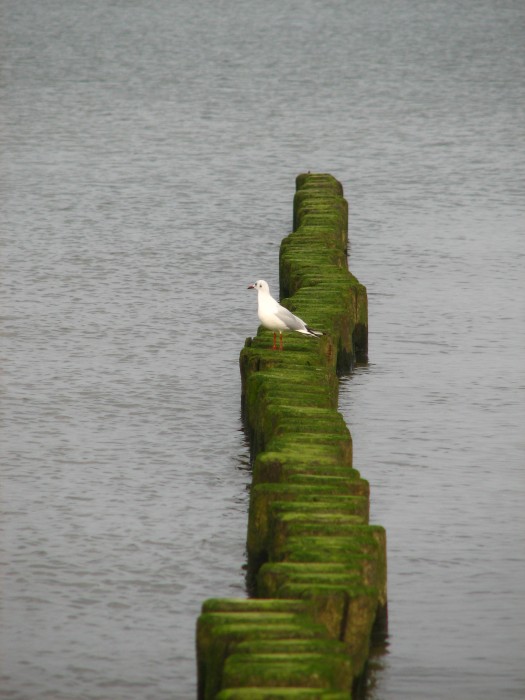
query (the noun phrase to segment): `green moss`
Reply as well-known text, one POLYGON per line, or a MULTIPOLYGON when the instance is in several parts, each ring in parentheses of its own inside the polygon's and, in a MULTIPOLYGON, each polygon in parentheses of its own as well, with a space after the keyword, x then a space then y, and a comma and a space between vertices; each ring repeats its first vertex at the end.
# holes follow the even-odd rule
POLYGON ((247 397, 257 403, 257 414, 261 413, 261 407, 274 404, 292 407, 310 407, 316 409, 334 409, 334 402, 328 390, 324 387, 313 385, 294 386, 293 384, 285 382, 268 382, 256 384, 249 379, 247 397))
POLYGON ((377 553, 379 546, 372 536, 365 544, 361 538, 353 537, 355 530, 366 523, 366 519, 362 515, 343 513, 337 511, 303 512, 300 508, 295 512, 291 509, 279 512, 272 508, 269 524, 268 547, 269 559, 274 560, 282 559, 287 548, 287 543, 291 538, 334 537, 343 539, 349 550, 362 551, 377 553))
POLYGON ((230 613, 242 614, 244 619, 246 619, 245 613, 286 613, 294 615, 308 613, 308 609, 304 602, 300 601, 276 599, 252 599, 213 598, 205 601, 202 605, 202 613, 220 613, 227 614, 226 619, 231 620, 235 619, 230 613))
MULTIPOLYGON (((290 450, 285 452, 281 450, 272 451, 268 450, 258 454, 253 465, 253 484, 287 481, 301 483, 302 478, 306 484, 309 478, 316 478, 331 477, 343 479, 356 480, 361 479, 358 471, 353 469, 347 464, 342 465, 332 451, 328 454, 323 448, 318 447, 315 453, 309 444, 308 459, 299 459, 295 453, 290 450)), ((368 495, 368 490, 365 486, 361 495, 368 495)))
POLYGON ((339 654, 346 653, 346 649, 344 645, 336 639, 288 639, 266 640, 248 640, 237 645, 236 649, 236 653, 264 654, 265 653, 306 653, 339 654))
POLYGON ((319 434, 324 433, 331 436, 335 436, 339 439, 350 440, 350 434, 346 425, 340 414, 332 409, 308 406, 290 405, 283 399, 276 398, 270 399, 262 399, 259 407, 250 416, 250 423, 253 429, 263 434, 267 442, 273 435, 286 433, 319 434))
POLYGON ((319 688, 266 688, 244 687, 223 690, 217 696, 216 700, 352 700, 349 691, 341 692, 326 690, 319 688))
POLYGON ((314 515, 310 512, 295 512, 281 508, 278 514, 273 513, 274 527, 274 541, 272 551, 277 559, 293 562, 340 562, 343 566, 349 564, 353 570, 359 567, 363 583, 374 587, 377 591, 379 604, 384 607, 387 602, 387 569, 386 532, 382 526, 353 523, 351 515, 335 515, 332 523, 326 513, 314 515), (336 524, 338 517, 341 521, 336 524))
POLYGON ((352 466, 352 439, 342 439, 338 436, 331 436, 322 433, 318 435, 303 433, 293 433, 274 435, 264 447, 270 452, 280 452, 283 459, 291 458, 304 463, 308 462, 319 465, 326 464, 330 458, 334 464, 352 466))
POLYGON ((222 686, 222 675, 224 663, 229 653, 233 653, 237 644, 247 639, 253 640, 266 639, 293 639, 326 638, 328 634, 323 626, 314 622, 310 616, 301 614, 257 612, 258 613, 204 613, 198 618, 197 627, 198 694, 202 700, 213 700, 222 686))
POLYGON ((252 444, 257 451, 266 450, 273 453, 279 452, 283 460, 293 459, 305 463, 309 461, 317 465, 328 464, 352 466, 352 441, 336 435, 329 435, 325 433, 312 434, 299 431, 292 433, 280 431, 270 437, 269 441, 265 443, 265 436, 263 432, 255 431, 252 435, 252 444))
POLYGON ((305 218, 310 214, 323 214, 336 215, 338 220, 347 232, 348 228, 348 202, 341 196, 324 192, 308 190, 299 190, 294 194, 293 207, 293 232, 305 223, 305 218))
POLYGON ((272 500, 271 507, 277 510, 290 512, 295 509, 303 513, 323 512, 327 514, 338 512, 356 514, 365 520, 368 518, 369 503, 367 498, 360 496, 355 496, 344 493, 334 493, 333 486, 316 486, 288 483, 280 484, 267 484, 266 487, 277 487, 275 494, 275 501, 272 500), (286 494, 290 494, 289 499, 286 494))
POLYGON ((333 176, 327 173, 309 173, 301 174, 296 177, 296 189, 320 191, 320 190, 343 196, 343 188, 341 183, 333 176))
POLYGON ((284 520, 285 515, 296 514, 321 517, 336 516, 356 516, 354 522, 368 522, 368 499, 363 497, 340 494, 334 486, 281 483, 259 484, 251 489, 247 543, 248 559, 250 568, 256 568, 261 560, 271 557, 277 545, 282 546, 282 539, 285 526, 281 524, 284 520))
POLYGON ((241 377, 244 383, 250 374, 261 371, 276 370, 280 371, 287 370, 309 372, 315 373, 321 371, 325 371, 329 364, 318 351, 326 345, 326 339, 313 338, 290 333, 284 334, 284 351, 272 350, 273 340, 273 333, 269 331, 260 329, 256 338, 248 340, 240 354, 240 361, 241 377))
POLYGON ((338 381, 333 376, 333 372, 330 368, 319 366, 301 366, 275 367, 268 371, 261 370, 251 374, 247 378, 249 388, 256 393, 262 391, 271 392, 285 388, 290 391, 290 398, 294 397, 293 392, 307 389, 316 393, 329 393, 338 388, 338 381))
POLYGON ((314 618, 326 627, 330 636, 338 638, 345 644, 352 661, 356 674, 360 674, 363 670, 368 656, 370 637, 378 606, 377 591, 373 588, 360 585, 355 585, 350 587, 331 584, 312 584, 295 582, 287 584, 280 589, 280 596, 307 599, 312 606, 314 618))
POLYGON ((374 587, 378 592, 378 596, 382 599, 383 592, 386 588, 386 568, 379 548, 374 551, 371 545, 367 548, 353 538, 342 538, 326 536, 290 536, 280 548, 278 554, 281 561, 296 562, 341 563, 361 572, 362 584, 374 587))
POLYGON ((293 296, 294 303, 303 314, 308 313, 319 323, 329 328, 338 350, 338 365, 340 369, 351 365, 354 360, 367 358, 367 315, 366 290, 347 269, 346 252, 348 241, 348 205, 338 190, 322 178, 318 180, 298 179, 298 189, 294 198, 294 231, 282 241, 280 252, 280 292, 282 297, 293 296), (304 301, 303 296, 314 290, 317 300, 322 303, 323 314, 316 316, 304 301), (326 296, 320 300, 321 286, 324 293, 338 293, 332 305, 326 296), (340 325, 344 318, 343 327, 350 326, 340 342, 340 325), (342 295, 346 296, 350 291, 354 297, 345 304, 341 304, 342 295))
POLYGON ((263 597, 268 596, 273 597, 277 596, 283 587, 290 583, 327 584, 362 585, 362 567, 360 562, 356 565, 352 562, 287 562, 269 562, 263 565, 259 571, 257 578, 257 594, 263 597))
POLYGON ((355 470, 350 470, 352 473, 345 476, 323 473, 316 469, 315 473, 310 473, 298 472, 289 474, 287 478, 288 483, 308 485, 315 487, 322 486, 328 486, 334 489, 335 492, 351 494, 351 495, 364 497, 368 500, 370 491, 369 484, 366 480, 360 478, 359 473, 355 470))
POLYGON ((346 654, 324 654, 308 652, 296 653, 262 653, 256 654, 236 653, 229 656, 224 666, 223 687, 229 688, 238 687, 315 687, 333 690, 350 690, 352 683, 352 672, 350 660, 346 654))

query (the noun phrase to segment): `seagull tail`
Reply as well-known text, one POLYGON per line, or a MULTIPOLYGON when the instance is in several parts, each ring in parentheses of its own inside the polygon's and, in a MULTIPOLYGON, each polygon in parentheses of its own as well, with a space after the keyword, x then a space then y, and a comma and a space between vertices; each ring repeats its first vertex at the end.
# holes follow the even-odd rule
POLYGON ((323 332, 314 330, 307 326, 306 325, 306 330, 308 333, 308 334, 316 337, 320 337, 326 334, 323 332))

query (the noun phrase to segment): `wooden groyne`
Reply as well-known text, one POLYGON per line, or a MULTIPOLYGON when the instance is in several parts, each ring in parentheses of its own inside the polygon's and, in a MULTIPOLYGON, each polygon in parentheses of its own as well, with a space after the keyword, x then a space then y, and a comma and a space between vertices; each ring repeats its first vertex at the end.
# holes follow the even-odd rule
POLYGON ((368 524, 369 485, 352 466, 352 437, 338 409, 338 371, 347 370, 367 356, 367 291, 347 269, 348 208, 340 182, 328 174, 307 174, 297 177, 294 204, 294 231, 283 240, 280 251, 280 281, 281 303, 326 335, 319 339, 287 333, 284 352, 272 351, 272 333, 260 328, 256 338, 248 339, 240 355, 243 409, 250 438, 253 464, 247 543, 251 599, 212 599, 204 602, 197 626, 198 700, 258 700, 274 698, 349 700, 353 684, 365 669, 373 624, 386 608, 386 539, 383 527, 368 524))

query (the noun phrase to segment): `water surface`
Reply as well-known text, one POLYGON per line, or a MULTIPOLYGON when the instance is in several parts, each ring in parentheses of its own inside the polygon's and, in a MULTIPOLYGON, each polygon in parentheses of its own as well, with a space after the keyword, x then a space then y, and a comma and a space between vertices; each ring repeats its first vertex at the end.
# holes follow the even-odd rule
POLYGON ((523 106, 524 102, 523 5, 518 0, 466 2, 224 2, 1 0, 0 165, 3 253, 2 400, 2 656, 0 697, 21 700, 185 699, 195 696, 194 626, 202 600, 213 595, 243 597, 248 459, 239 413, 238 354, 246 336, 256 332, 255 300, 244 288, 262 276, 276 290, 278 245, 290 228, 294 177, 301 171, 330 171, 343 182, 350 205, 351 268, 368 287, 370 299, 370 363, 344 382, 340 404, 354 436, 357 466, 372 482, 373 519, 387 526, 389 538, 390 607, 389 652, 374 677, 374 699, 523 697, 523 369, 523 106))

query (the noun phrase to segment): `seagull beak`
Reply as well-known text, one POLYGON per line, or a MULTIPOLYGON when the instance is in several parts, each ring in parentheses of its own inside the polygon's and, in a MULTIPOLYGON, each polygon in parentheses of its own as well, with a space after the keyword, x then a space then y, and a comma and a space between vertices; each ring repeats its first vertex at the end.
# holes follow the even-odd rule
POLYGON ((251 283, 253 284, 251 284, 246 288, 249 289, 253 289, 255 288, 255 284, 251 283))

